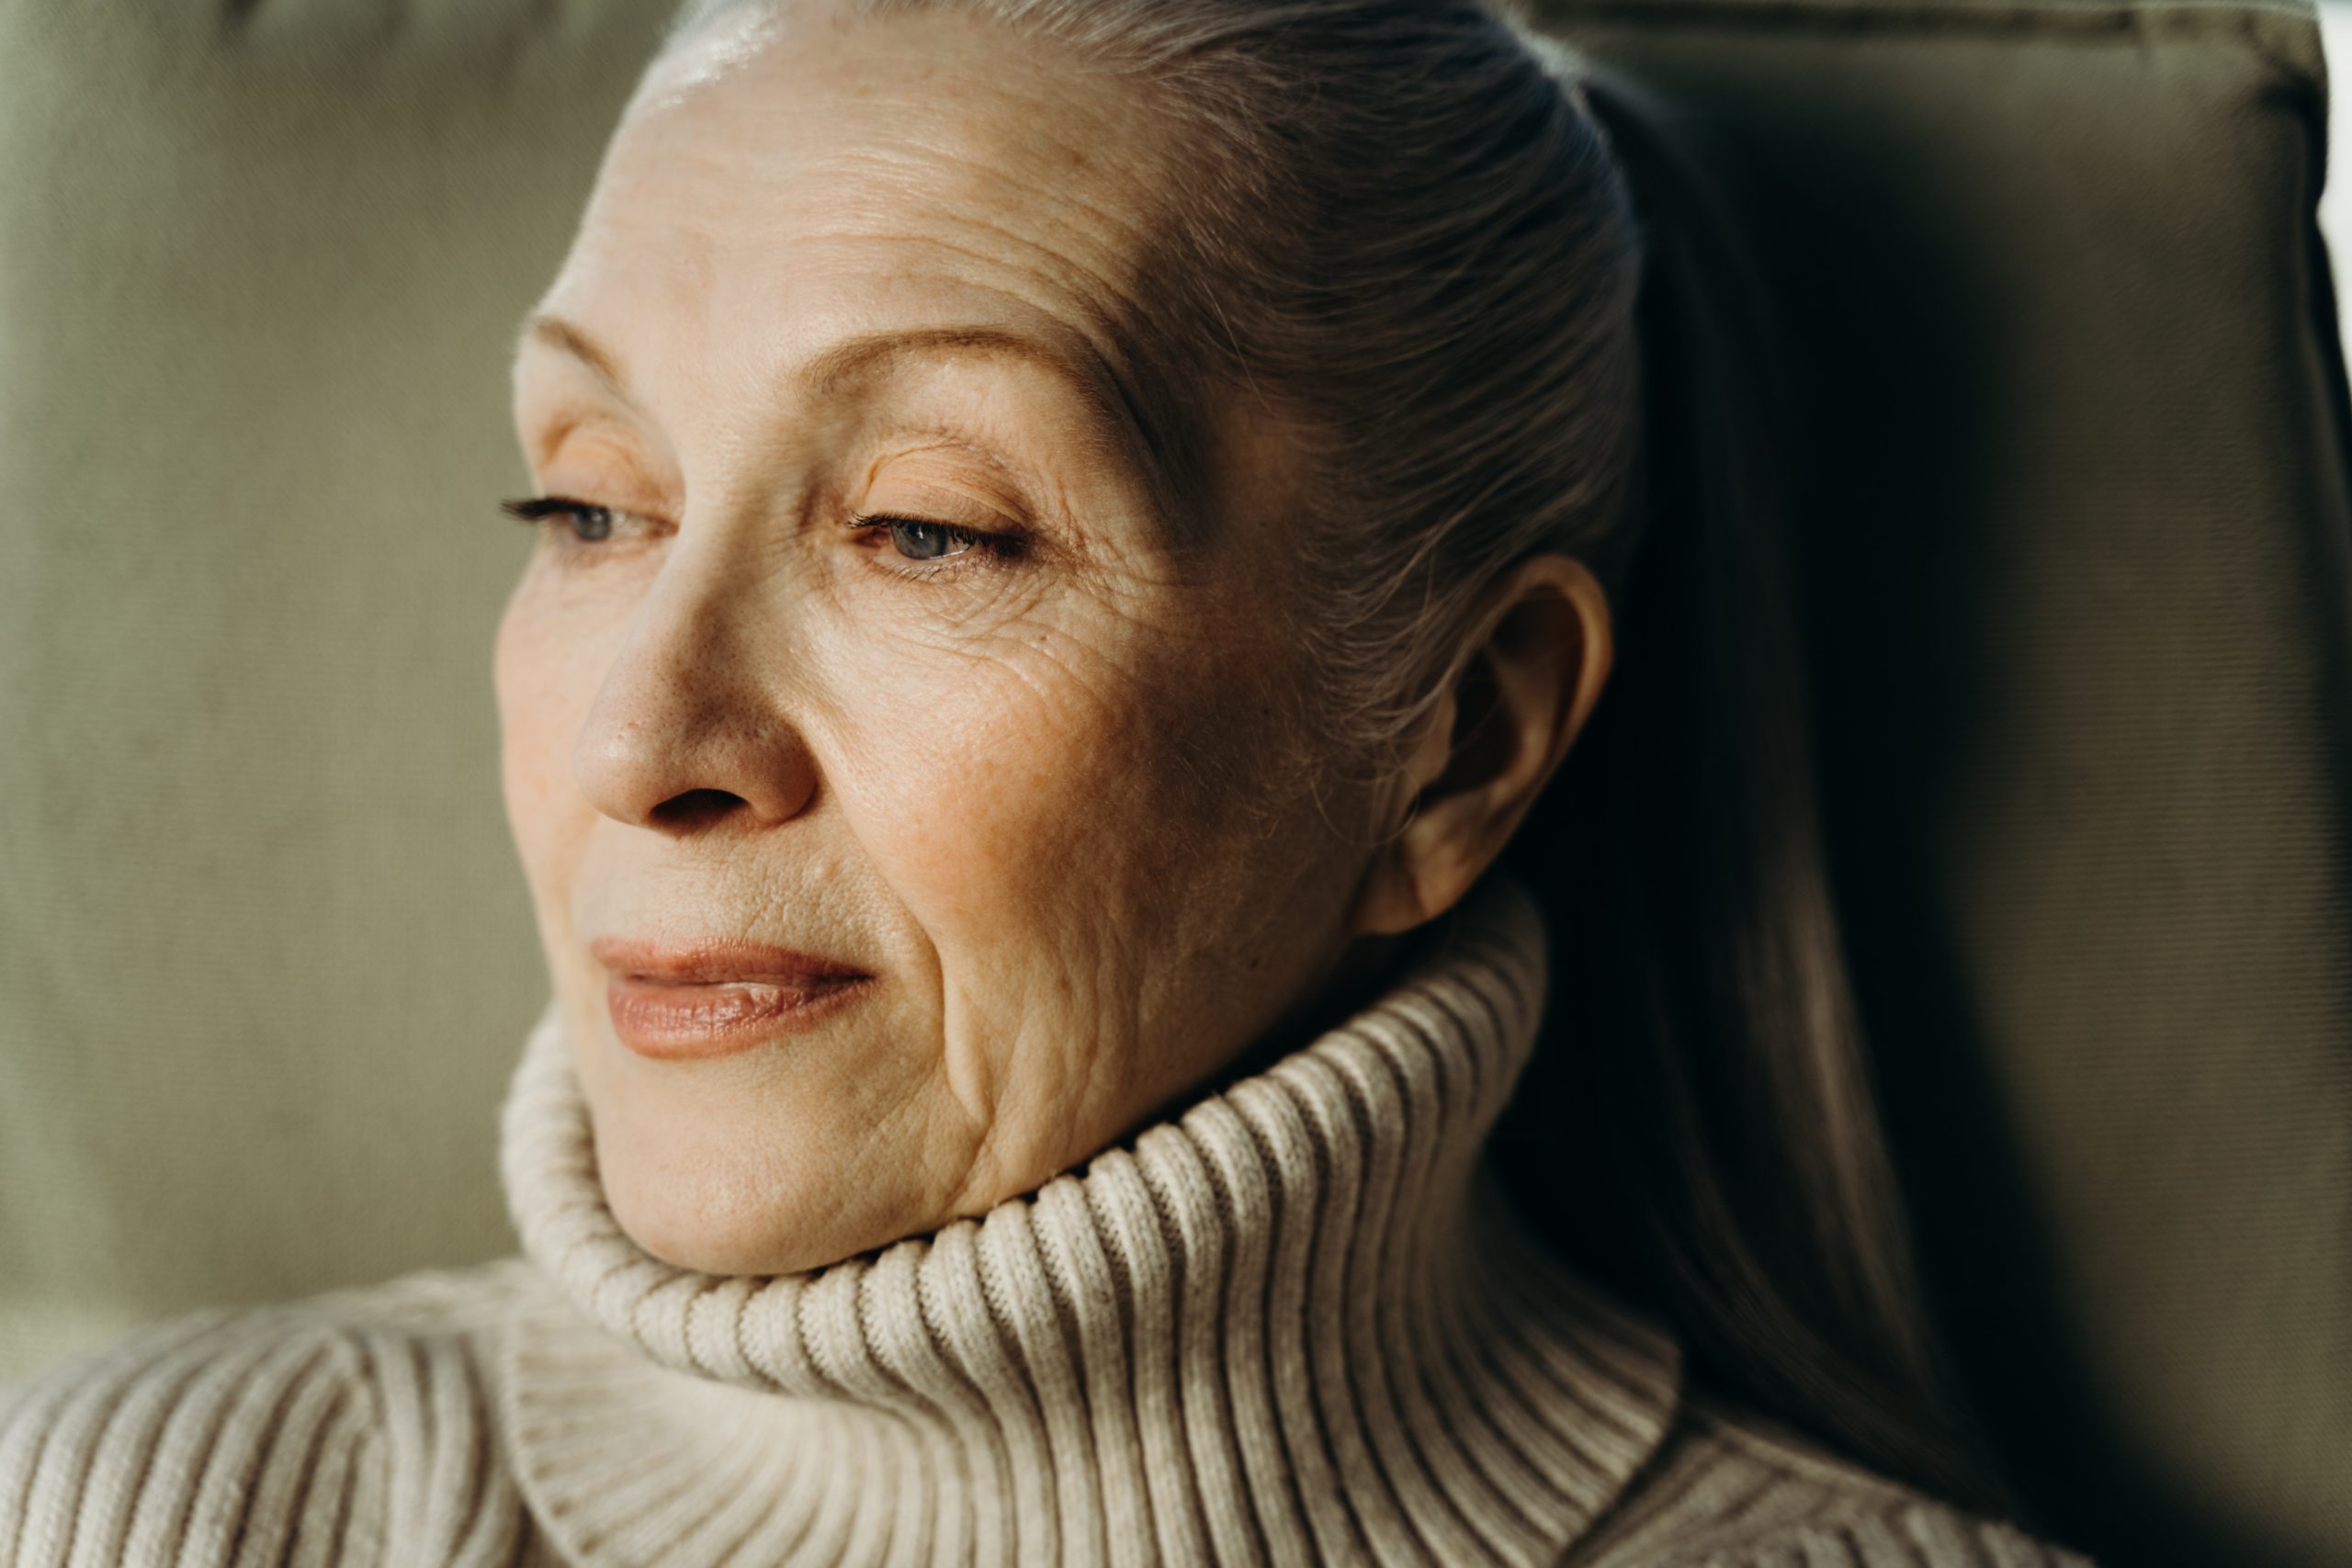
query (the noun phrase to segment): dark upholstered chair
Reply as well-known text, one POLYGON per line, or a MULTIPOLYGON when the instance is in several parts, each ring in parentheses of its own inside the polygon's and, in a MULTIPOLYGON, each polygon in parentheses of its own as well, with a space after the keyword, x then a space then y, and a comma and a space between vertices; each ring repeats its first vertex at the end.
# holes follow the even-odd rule
POLYGON ((2352 505, 2347 505, 2346 381, 2329 270, 2314 216, 2324 171, 2328 84, 2310 6, 1620 0, 1545 7, 1552 28, 1664 100, 1757 244, 1799 363, 1805 430, 1795 524, 1834 873, 1880 1078, 1941 1309, 2018 1489, 2052 1531, 2120 1564, 2352 1562, 2352 505))

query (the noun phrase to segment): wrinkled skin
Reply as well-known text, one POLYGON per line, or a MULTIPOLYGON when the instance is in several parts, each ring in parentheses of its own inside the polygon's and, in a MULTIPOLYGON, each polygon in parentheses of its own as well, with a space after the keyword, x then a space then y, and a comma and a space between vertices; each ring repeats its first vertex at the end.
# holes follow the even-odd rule
POLYGON ((1414 792, 1443 781, 1451 706, 1413 778, 1358 788, 1302 744, 1291 705, 1309 701, 1285 516, 1301 479, 1279 419, 1238 399, 1215 432, 1207 527, 1175 528, 1109 378, 1134 374, 1110 325, 1133 314, 1171 145, 1127 84, 1087 78, 979 23, 728 22, 654 68, 616 133, 577 238, 515 362, 516 425, 538 491, 609 511, 551 515, 501 625, 496 659, 507 806, 593 1122, 604 1186, 620 1224, 647 1249, 681 1266, 737 1274, 810 1269, 989 1208, 1082 1162, 1264 1047, 1313 1025, 1394 962, 1394 940, 1457 898, 1550 768, 1588 702, 1597 594, 1569 562, 1545 578, 1550 663, 1523 681, 1525 764, 1466 833, 1395 833, 1414 792), (591 940, 748 937, 838 959, 874 976, 858 1000, 811 1029, 713 1060, 650 1061, 619 1045, 591 940))

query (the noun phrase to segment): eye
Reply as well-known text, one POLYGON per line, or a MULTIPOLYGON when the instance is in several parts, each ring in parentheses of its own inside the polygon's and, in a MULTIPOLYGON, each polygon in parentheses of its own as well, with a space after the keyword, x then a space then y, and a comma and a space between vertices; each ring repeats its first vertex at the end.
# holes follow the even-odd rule
POLYGON ((964 554, 977 546, 977 536, 970 531, 935 523, 891 518, 882 523, 888 530, 892 544, 899 553, 910 559, 931 560, 964 554))
POLYGON ((885 534, 897 556, 912 562, 965 564, 959 558, 1010 558, 1019 552, 1021 542, 1016 536, 978 530, 956 525, 908 517, 861 514, 851 517, 849 525, 860 534, 885 534))
POLYGON ((612 538, 618 519, 625 514, 616 509, 560 496, 547 496, 504 501, 500 508, 509 515, 541 526, 561 529, 571 542, 582 544, 600 543, 612 538))

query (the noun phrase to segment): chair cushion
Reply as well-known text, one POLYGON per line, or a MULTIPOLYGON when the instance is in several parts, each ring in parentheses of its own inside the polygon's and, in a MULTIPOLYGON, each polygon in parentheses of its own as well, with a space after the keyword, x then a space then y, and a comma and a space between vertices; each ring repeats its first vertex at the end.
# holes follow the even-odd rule
POLYGON ((1836 881, 1894 1135, 1943 1305, 2021 1485, 2058 1532, 2120 1563, 2352 1562, 2352 553, 2344 370, 2327 263, 2314 224, 2327 135, 2325 69, 2310 6, 1774 3, 1770 0, 1630 0, 1544 7, 1553 28, 1667 98, 1753 230, 1804 365, 1807 435, 1798 537, 1836 881))

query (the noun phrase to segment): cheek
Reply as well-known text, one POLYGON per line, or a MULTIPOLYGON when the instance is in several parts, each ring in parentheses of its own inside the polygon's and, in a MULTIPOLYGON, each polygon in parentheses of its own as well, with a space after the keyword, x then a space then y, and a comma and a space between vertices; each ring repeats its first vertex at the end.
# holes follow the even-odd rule
POLYGON ((853 744, 861 760, 844 784, 845 808, 889 881, 937 941, 968 949, 1016 945, 1047 926, 1091 946, 1107 932, 1134 933, 1176 898, 1182 884, 1216 865, 1216 811, 1205 748, 1245 751, 1250 743, 1219 711, 1220 672, 1190 660, 1185 681, 1159 680, 1133 650, 1109 647, 1079 657, 1059 638, 1052 657, 1035 646, 967 662, 953 679, 873 712, 853 744))
POLYGON ((581 796, 571 782, 572 750, 580 724, 593 695, 593 661, 576 658, 555 617, 526 580, 500 621, 493 654, 493 678, 501 735, 502 784, 510 829, 535 893, 544 901, 550 893, 564 846, 585 829, 581 796))

